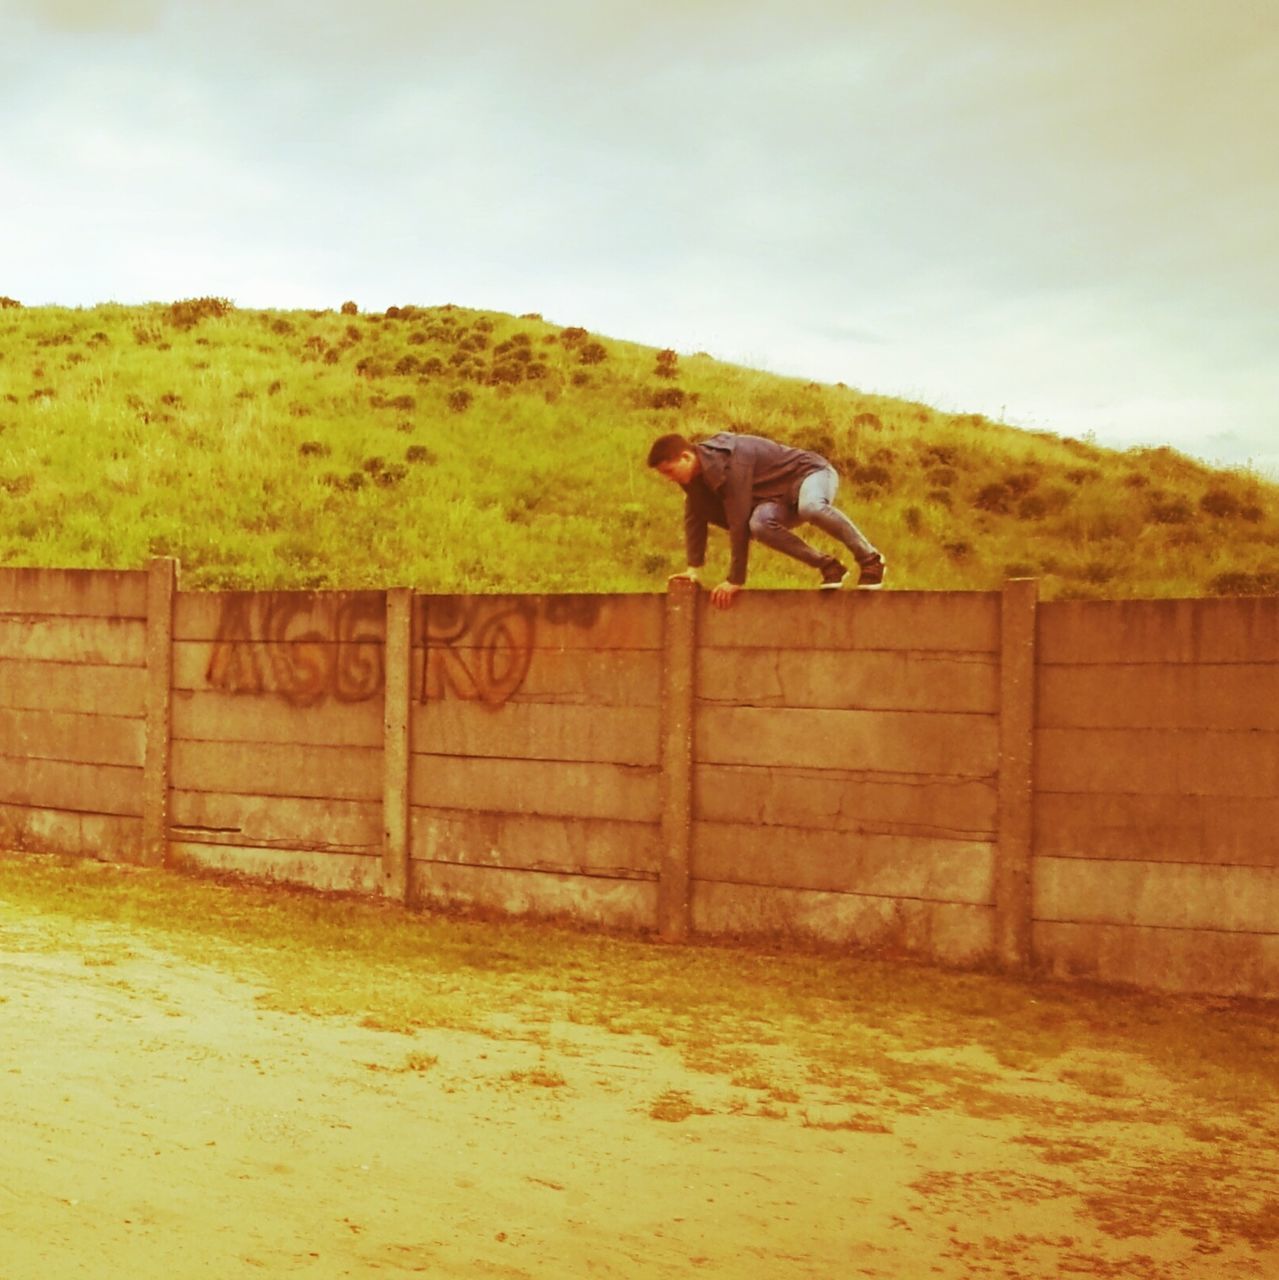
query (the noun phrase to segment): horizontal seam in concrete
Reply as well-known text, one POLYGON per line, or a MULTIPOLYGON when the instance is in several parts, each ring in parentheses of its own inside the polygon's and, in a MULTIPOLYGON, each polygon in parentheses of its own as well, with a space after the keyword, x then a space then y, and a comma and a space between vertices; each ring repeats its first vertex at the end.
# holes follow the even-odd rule
POLYGON ((37 759, 45 763, 63 764, 92 769, 105 768, 129 770, 142 773, 145 766, 140 762, 136 765, 99 761, 89 761, 58 756, 42 756, 28 752, 20 756, 16 756, 0 753, 0 762, 26 763, 37 759))
POLYGON ((538 756, 475 755, 444 751, 438 752, 413 750, 410 756, 427 759, 442 759, 496 763, 525 763, 598 765, 650 773, 657 773, 661 767, 656 761, 651 764, 609 760, 538 756))
POLYGON ((1035 916, 1032 922, 1036 924, 1064 924, 1087 928, 1129 929, 1161 933, 1206 933, 1229 937, 1279 938, 1279 931, 1232 930, 1209 926, 1193 925, 1158 925, 1100 920, 1084 920, 1051 918, 1035 916))
MULTIPOLYGON (((420 812, 454 816, 463 821, 479 816, 518 819, 535 818, 545 816, 517 810, 504 810, 488 808, 480 809, 459 808, 455 805, 449 806, 414 803, 409 807, 420 812)), ((656 833, 657 821, 612 816, 588 817, 583 816, 566 819, 573 822, 605 822, 622 824, 638 828, 652 828, 656 833)), ((567 820, 551 816, 546 821, 562 821, 567 820)))
POLYGON ((1052 861, 1075 862, 1095 866, 1100 863, 1109 863, 1126 866, 1137 865, 1152 867, 1180 866, 1193 866, 1215 871, 1234 867, 1247 870, 1270 870, 1279 871, 1279 861, 1272 867, 1265 864, 1249 863, 1234 863, 1222 861, 1205 861, 1188 859, 1130 858, 1111 855, 1075 855, 1051 853, 1033 855, 1040 861, 1052 861))
POLYGON ((840 897, 869 898, 884 901, 905 901, 986 909, 993 909, 993 900, 972 901, 949 898, 935 898, 903 893, 876 893, 864 890, 846 890, 790 884, 783 885, 740 879, 709 879, 695 875, 691 877, 692 883, 730 885, 740 887, 750 887, 786 893, 814 893, 840 897))
POLYGON ((655 883, 659 877, 656 871, 622 868, 568 868, 546 865, 518 866, 413 856, 410 862, 421 865, 436 865, 464 867, 477 870, 524 874, 553 875, 564 877, 577 877, 612 880, 622 882, 642 882, 655 883))
POLYGON ((140 806, 136 813, 87 809, 79 809, 60 804, 56 806, 48 805, 35 805, 7 799, 0 795, 0 811, 7 809, 25 810, 29 812, 62 815, 70 814, 79 817, 99 817, 135 821, 141 821, 141 811, 140 806))

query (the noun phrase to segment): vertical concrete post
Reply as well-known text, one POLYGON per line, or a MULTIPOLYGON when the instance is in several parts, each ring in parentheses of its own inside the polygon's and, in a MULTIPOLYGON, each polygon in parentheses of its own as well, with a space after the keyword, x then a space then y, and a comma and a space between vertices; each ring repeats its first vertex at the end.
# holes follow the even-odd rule
POLYGON ((1033 764, 1036 664, 1037 580, 1012 578, 1004 583, 1001 604, 1000 696, 998 810, 994 884, 994 928, 996 960, 1007 970, 1024 970, 1031 962, 1032 902, 1033 764))
POLYGON ((409 793, 411 709, 410 705, 412 593, 409 589, 386 590, 384 718, 384 773, 382 871, 382 893, 388 898, 407 903, 410 897, 410 826, 409 793))
POLYGON ((149 865, 163 865, 167 862, 170 778, 172 677, 173 665, 173 611, 178 572, 177 559, 153 558, 148 564, 146 640, 146 715, 143 793, 142 861, 149 865))
POLYGON ((661 770, 661 857, 658 887, 658 931, 664 941, 681 941, 687 937, 690 924, 690 859, 692 828, 693 731, 698 587, 692 581, 677 579, 670 581, 665 601, 663 664, 661 770))

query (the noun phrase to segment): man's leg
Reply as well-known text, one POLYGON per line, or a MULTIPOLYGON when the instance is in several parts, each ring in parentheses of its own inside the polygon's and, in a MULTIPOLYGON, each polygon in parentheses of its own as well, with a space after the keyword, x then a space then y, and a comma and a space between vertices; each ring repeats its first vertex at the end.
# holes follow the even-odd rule
POLYGON ((791 531, 791 526, 798 522, 799 517, 794 508, 782 502, 762 502, 752 512, 749 526, 752 539, 762 543, 813 568, 821 569, 830 563, 831 557, 818 552, 791 531))
POLYGON ((849 549, 859 565, 866 566, 883 559, 878 551, 845 514, 833 505, 839 482, 838 475, 832 467, 805 477, 798 494, 798 519, 811 524, 829 534, 849 549))

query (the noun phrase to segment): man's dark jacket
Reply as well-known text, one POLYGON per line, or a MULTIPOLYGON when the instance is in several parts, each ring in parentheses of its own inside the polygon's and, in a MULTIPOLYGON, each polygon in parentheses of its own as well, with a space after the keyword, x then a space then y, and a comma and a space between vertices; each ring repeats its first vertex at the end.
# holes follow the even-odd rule
POLYGON ((749 525, 752 512, 760 503, 773 501, 796 507, 800 485, 806 477, 831 465, 819 454, 789 447, 758 436, 725 432, 693 445, 702 471, 685 486, 685 535, 688 566, 697 568, 704 564, 709 523, 728 530, 731 558, 728 582, 741 586, 746 582, 750 535, 749 525))

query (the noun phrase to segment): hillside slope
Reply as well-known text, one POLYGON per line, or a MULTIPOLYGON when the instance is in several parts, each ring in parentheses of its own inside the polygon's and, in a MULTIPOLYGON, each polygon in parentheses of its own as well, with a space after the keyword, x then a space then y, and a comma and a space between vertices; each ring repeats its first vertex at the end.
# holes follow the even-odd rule
MULTIPOLYGON (((643 465, 650 440, 665 431, 749 430, 826 453, 842 471, 841 504, 886 553, 894 588, 987 590, 1010 575, 1039 575, 1044 597, 1189 595, 1279 590, 1279 488, 1245 472, 1214 470, 1165 448, 1119 451, 882 398, 610 339, 542 321, 448 306, 306 312, 242 311, 219 299, 85 309, 27 308, 0 299, 0 565, 136 567, 158 553, 180 557, 185 586, 304 587, 409 585, 435 591, 657 590, 682 562, 679 493, 643 465)), ((753 549, 751 586, 811 586, 812 575, 764 548, 753 549)), ((713 533, 709 574, 726 565, 725 539, 713 533)))

